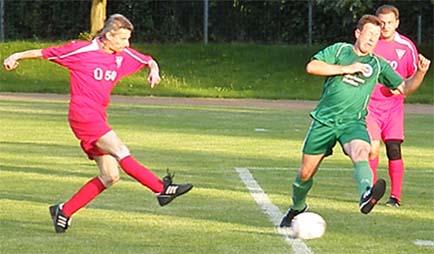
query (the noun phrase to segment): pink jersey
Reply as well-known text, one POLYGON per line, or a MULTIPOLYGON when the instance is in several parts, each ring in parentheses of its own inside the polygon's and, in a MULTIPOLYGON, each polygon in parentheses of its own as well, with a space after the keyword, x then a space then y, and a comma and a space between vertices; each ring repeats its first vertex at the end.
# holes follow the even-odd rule
POLYGON ((97 39, 91 42, 83 41, 75 41, 59 46, 46 48, 42 50, 43 57, 69 69, 70 75, 70 92, 71 96, 69 112, 69 120, 82 123, 106 121, 106 109, 109 104, 111 91, 119 80, 123 77, 134 73, 149 64, 147 63, 153 59, 150 56, 144 55, 130 48, 126 48, 123 52, 110 54, 102 50, 97 39))
MULTIPOLYGON (((402 78, 406 79, 412 76, 415 72, 417 68, 418 54, 416 47, 408 38, 396 32, 393 40, 391 41, 379 40, 374 52, 376 54, 387 60, 392 67, 402 78)), ((397 104, 401 103, 402 104, 406 96, 402 95, 392 95, 389 89, 380 84, 377 84, 373 91, 369 105, 369 110, 375 110, 377 108, 381 108, 385 109, 390 108, 397 104)))

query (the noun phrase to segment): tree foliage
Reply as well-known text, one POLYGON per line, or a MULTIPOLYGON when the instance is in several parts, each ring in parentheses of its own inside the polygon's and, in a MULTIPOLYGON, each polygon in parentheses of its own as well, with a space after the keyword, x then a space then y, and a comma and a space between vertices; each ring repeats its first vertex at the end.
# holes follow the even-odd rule
MULTIPOLYGON (((374 13, 376 8, 382 4, 386 3, 395 5, 401 11, 401 25, 399 31, 416 41, 417 35, 417 16, 422 17, 422 42, 428 43, 433 41, 433 0, 420 0, 414 1, 398 0, 242 0, 209 0, 209 10, 208 37, 210 42, 243 42, 303 44, 307 42, 308 20, 308 2, 313 1, 313 43, 328 43, 340 40, 348 41, 353 40, 353 32, 357 19, 364 14, 374 13)), ((152 42, 201 42, 203 38, 203 0, 180 1, 160 0, 94 0, 90 1, 72 0, 57 1, 53 0, 41 1, 16 0, 5 2, 5 36, 7 40, 24 39, 42 39, 49 40, 58 39, 62 40, 77 38, 81 32, 95 32, 96 28, 89 28, 92 3, 105 2, 107 14, 120 13, 129 18, 136 28, 132 40, 152 42)))

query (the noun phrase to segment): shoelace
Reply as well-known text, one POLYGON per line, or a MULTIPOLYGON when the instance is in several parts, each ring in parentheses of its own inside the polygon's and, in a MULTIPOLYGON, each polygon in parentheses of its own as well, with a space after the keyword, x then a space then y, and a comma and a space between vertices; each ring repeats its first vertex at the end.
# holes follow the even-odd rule
POLYGON ((166 169, 167 173, 167 177, 166 175, 163 179, 163 183, 164 182, 168 185, 170 185, 171 184, 173 179, 175 175, 175 173, 173 173, 171 174, 168 168, 166 169))

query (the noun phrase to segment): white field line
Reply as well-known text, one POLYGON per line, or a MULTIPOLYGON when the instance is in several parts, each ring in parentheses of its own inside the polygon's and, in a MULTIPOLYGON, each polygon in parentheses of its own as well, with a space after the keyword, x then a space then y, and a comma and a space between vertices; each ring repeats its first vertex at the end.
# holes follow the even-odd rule
MULTIPOLYGON (((299 170, 299 168, 295 168, 279 167, 255 167, 251 166, 253 167, 246 167, 246 168, 254 170, 261 170, 280 171, 295 171, 299 170)), ((355 169, 351 168, 321 168, 321 167, 317 170, 322 171, 352 171, 355 169)), ((431 169, 425 169, 427 170, 421 169, 423 170, 408 170, 405 172, 418 173, 434 173, 434 169, 430 170, 431 169)))
POLYGON ((434 247, 434 241, 426 240, 417 240, 413 242, 415 243, 414 244, 418 246, 421 246, 434 247))
POLYGON ((284 230, 279 227, 280 220, 283 215, 280 211, 278 207, 273 204, 270 200, 268 196, 263 190, 253 177, 248 168, 235 168, 241 179, 244 183, 252 196, 258 205, 262 208, 263 212, 267 215, 272 223, 276 228, 276 230, 280 235, 284 237, 285 241, 292 247, 294 254, 306 254, 313 253, 310 249, 304 242, 299 239, 294 239, 290 234, 289 230, 284 230))

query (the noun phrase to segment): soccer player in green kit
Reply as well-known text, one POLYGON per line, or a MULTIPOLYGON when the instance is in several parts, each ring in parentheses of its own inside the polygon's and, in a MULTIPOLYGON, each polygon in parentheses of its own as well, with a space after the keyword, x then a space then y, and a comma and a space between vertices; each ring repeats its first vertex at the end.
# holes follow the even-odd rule
POLYGON ((429 68, 430 61, 423 56, 419 54, 418 70, 412 78, 404 81, 390 66, 385 60, 372 53, 380 37, 382 22, 374 15, 364 15, 358 22, 356 29, 354 33, 356 40, 354 44, 344 43, 336 43, 316 53, 306 67, 307 73, 314 75, 326 77, 322 95, 316 108, 311 112, 312 122, 304 142, 302 159, 299 171, 293 182, 292 204, 281 222, 280 227, 289 227, 293 218, 300 213, 307 211, 306 197, 313 183, 313 177, 323 159, 332 154, 333 147, 339 142, 345 154, 349 156, 354 166, 354 176, 358 189, 358 193, 360 198, 359 207, 361 213, 368 214, 384 194, 386 186, 384 179, 379 179, 374 185, 372 172, 369 166, 368 159, 370 148, 370 140, 366 127, 365 117, 367 113, 366 109, 372 90, 377 82, 382 83, 394 93, 408 94, 416 90, 421 84, 425 75, 429 68))

